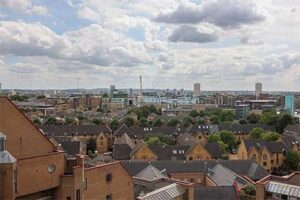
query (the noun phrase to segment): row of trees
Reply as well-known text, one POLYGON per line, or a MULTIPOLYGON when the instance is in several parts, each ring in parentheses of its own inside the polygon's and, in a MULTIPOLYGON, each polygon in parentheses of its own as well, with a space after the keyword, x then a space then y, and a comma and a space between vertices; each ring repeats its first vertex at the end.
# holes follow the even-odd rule
POLYGON ((250 133, 249 137, 252 139, 262 139, 268 141, 276 141, 278 140, 280 136, 281 135, 276 132, 272 132, 268 131, 267 132, 260 128, 254 128, 254 129, 250 131, 250 133))
POLYGON ((261 115, 253 113, 252 113, 248 115, 246 120, 240 121, 240 123, 262 124, 264 124, 274 126, 276 127, 276 131, 280 133, 282 133, 285 127, 289 124, 294 124, 299 123, 299 122, 298 118, 294 118, 290 115, 287 113, 283 113, 279 114, 275 112, 277 111, 272 110, 270 111, 264 111, 261 115))

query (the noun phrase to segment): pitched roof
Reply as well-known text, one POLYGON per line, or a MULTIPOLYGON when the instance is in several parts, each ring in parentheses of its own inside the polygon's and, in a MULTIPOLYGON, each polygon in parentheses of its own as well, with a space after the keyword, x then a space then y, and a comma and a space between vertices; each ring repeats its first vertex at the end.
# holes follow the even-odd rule
POLYGON ((15 163, 17 160, 6 150, 2 151, 0 151, 0 164, 2 164, 15 163))
POLYGON ((162 171, 160 171, 152 165, 150 164, 146 167, 136 175, 136 177, 146 180, 153 181, 157 179, 163 178, 167 177, 160 172, 162 171))
POLYGON ((264 146, 272 153, 282 153, 286 148, 282 142, 266 141, 265 141, 261 139, 246 139, 248 140, 244 140, 245 145, 248 152, 252 147, 253 147, 257 148, 260 152, 264 146))
POLYGON ((175 183, 174 183, 172 184, 171 184, 153 191, 146 194, 142 196, 137 197, 137 199, 142 200, 170 200, 175 199, 178 197, 179 197, 187 191, 179 185, 175 183))
POLYGON ((114 135, 119 137, 125 133, 126 133, 132 138, 143 138, 147 135, 167 135, 176 136, 183 131, 183 129, 178 127, 132 127, 128 128, 126 125, 122 125, 118 130, 114 132, 114 135))
POLYGON ((115 141, 115 144, 127 144, 132 150, 135 146, 135 145, 131 138, 125 133, 115 141))
POLYGON ((222 158, 222 152, 218 143, 216 142, 207 142, 205 146, 204 146, 207 151, 209 152, 213 159, 214 158, 222 158))
POLYGON ((132 150, 133 148, 134 150, 135 145, 131 138, 125 133, 126 134, 124 134, 116 140, 113 146, 113 158, 117 160, 129 160, 130 158, 130 154, 132 150))
POLYGON ((281 139, 284 144, 285 145, 287 149, 291 149, 293 146, 293 145, 297 144, 295 145, 299 145, 300 140, 299 142, 294 136, 288 135, 284 135, 280 137, 282 138, 281 139))
POLYGON ((193 125, 193 127, 192 125, 188 131, 190 133, 194 133, 201 132, 207 134, 209 134, 211 131, 211 127, 212 129, 211 125, 193 125))
POLYGON ((96 135, 102 133, 100 132, 107 133, 111 133, 112 131, 108 126, 104 125, 43 125, 37 127, 49 136, 65 136, 84 135, 96 135))
POLYGON ((80 146, 81 142, 79 141, 64 141, 60 142, 60 143, 65 152, 69 155, 73 155, 80 154, 80 146))
POLYGON ((0 139, 3 139, 1 140, 6 139, 6 135, 1 132, 0 133, 0 139))
POLYGON ((296 124, 292 125, 288 125, 287 127, 285 127, 284 131, 287 132, 293 132, 299 134, 300 134, 300 124, 296 124))
POLYGON ((190 145, 198 142, 198 139, 196 138, 192 135, 188 133, 185 133, 178 135, 176 139, 177 140, 177 144, 182 145, 190 145))
POLYGON ((239 198, 237 195, 237 194, 234 187, 232 186, 208 186, 204 187, 195 187, 194 190, 194 199, 209 200, 228 200, 226 199, 234 200, 238 200, 239 198))
POLYGON ((150 145, 149 147, 156 155, 159 161, 160 160, 185 160, 185 154, 189 147, 188 145, 170 145, 166 146, 158 145, 150 145))
POLYGON ((216 164, 213 168, 209 168, 207 172, 209 178, 218 186, 231 186, 236 182, 239 189, 246 185, 248 182, 243 178, 229 169, 220 164, 216 164))
POLYGON ((129 134, 130 134, 130 131, 128 127, 124 124, 122 124, 114 133, 115 136, 121 137, 124 133, 129 134))
MULTIPOLYGON (((150 163, 159 170, 166 170, 167 173, 204 173, 205 169, 212 168, 218 163, 238 174, 245 175, 253 180, 258 180, 268 175, 267 171, 253 160, 211 160, 203 161, 205 160, 181 161, 179 160, 175 161, 168 160, 170 161, 151 161, 150 163)), ((134 176, 147 166, 150 162, 142 161, 121 161, 121 163, 131 176, 134 176)))

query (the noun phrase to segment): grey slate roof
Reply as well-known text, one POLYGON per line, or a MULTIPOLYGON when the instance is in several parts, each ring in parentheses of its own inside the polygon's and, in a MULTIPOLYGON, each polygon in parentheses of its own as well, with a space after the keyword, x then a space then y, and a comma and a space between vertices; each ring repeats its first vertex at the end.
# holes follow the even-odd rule
POLYGON ((79 141, 63 141, 59 143, 61 144, 61 146, 68 155, 73 155, 80 154, 80 146, 81 142, 79 141))
POLYGON ((247 150, 247 152, 250 148, 255 147, 259 150, 261 150, 264 146, 272 153, 282 153, 286 149, 285 145, 281 142, 277 142, 271 141, 272 142, 261 140, 263 139, 246 139, 248 140, 244 140, 245 145, 247 150))
POLYGON ((291 132, 296 133, 300 135, 300 124, 296 124, 292 125, 288 125, 287 127, 285 127, 284 131, 287 132, 291 132))
POLYGON ((298 144, 299 146, 300 141, 297 140, 294 136, 288 135, 285 135, 281 136, 281 138, 283 142, 287 149, 291 149, 292 148, 294 144, 298 144))
POLYGON ((130 137, 125 133, 126 134, 124 134, 116 140, 113 146, 113 159, 118 160, 129 160, 130 158, 130 154, 135 146, 135 145, 130 137))
POLYGON ((152 165, 150 164, 146 167, 135 176, 137 177, 145 180, 152 181, 162 178, 163 178, 167 177, 160 172, 162 171, 160 171, 152 165))
POLYGON ((6 139, 6 135, 1 132, 0 133, 0 141, 1 139, 4 140, 6 139))
POLYGON ((240 189, 248 183, 245 179, 235 173, 229 169, 220 164, 216 164, 213 168, 209 168, 207 172, 209 178, 218 186, 231 186, 236 182, 239 189, 240 189))
POLYGON ((181 134, 177 136, 176 141, 177 139, 177 144, 180 145, 190 145, 198 142, 198 139, 196 138, 192 135, 188 133, 183 133, 185 134, 181 134))
POLYGON ((166 170, 167 173, 204 173, 205 169, 212 168, 218 163, 238 174, 245 175, 255 181, 260 179, 268 175, 267 171, 262 167, 252 160, 219 160, 217 161, 213 160, 203 161, 205 160, 182 161, 176 160, 178 161, 153 161, 149 162, 143 161, 121 161, 121 163, 131 176, 134 176, 147 166, 150 163, 159 170, 166 170), (204 166, 206 162, 206 167, 204 166))
POLYGON ((195 187, 194 190, 194 199, 197 200, 238 200, 239 198, 237 195, 237 194, 234 187, 232 186, 215 186, 217 187, 211 186, 207 186, 209 187, 195 187))
POLYGON ((185 154, 189 148, 189 146, 187 145, 170 145, 166 146, 158 145, 152 145, 148 147, 155 153, 158 158, 158 160, 184 160, 185 158, 185 154))
POLYGON ((57 136, 65 136, 84 135, 96 135, 102 133, 100 132, 107 133, 112 133, 112 130, 108 127, 105 125, 43 125, 37 127, 42 130, 46 135, 54 137, 57 136))
POLYGON ((15 163, 17 160, 6 150, 2 151, 0 151, 0 164, 2 164, 15 163))
POLYGON ((180 196, 186 192, 186 190, 179 185, 175 183, 169 185, 158 189, 148 193, 142 196, 137 197, 137 199, 142 200, 171 200, 175 199, 180 196))
POLYGON ((218 158, 222 158, 222 154, 219 144, 216 142, 207 142, 205 146, 204 146, 207 151, 211 154, 212 158, 216 159, 218 158))

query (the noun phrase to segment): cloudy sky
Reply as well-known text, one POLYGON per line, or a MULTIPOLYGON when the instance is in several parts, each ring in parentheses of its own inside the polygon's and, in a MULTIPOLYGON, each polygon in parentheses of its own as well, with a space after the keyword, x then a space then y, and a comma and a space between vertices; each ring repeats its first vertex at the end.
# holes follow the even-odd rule
POLYGON ((300 91, 300 0, 294 0, 109 0, 0 0, 0 80, 4 88, 76 88, 78 78, 81 88, 94 88, 107 87, 111 84, 115 84, 117 88, 139 88, 139 75, 143 75, 143 83, 145 88, 180 88, 191 89, 194 82, 200 82, 203 90, 253 90, 255 81, 263 82, 263 90, 279 90, 300 91))

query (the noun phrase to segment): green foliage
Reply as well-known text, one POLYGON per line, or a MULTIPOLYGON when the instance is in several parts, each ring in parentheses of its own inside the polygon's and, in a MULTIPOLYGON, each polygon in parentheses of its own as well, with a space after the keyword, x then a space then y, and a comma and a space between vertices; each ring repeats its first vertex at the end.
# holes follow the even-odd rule
POLYGON ((77 115, 78 120, 82 121, 83 120, 86 118, 82 115, 84 114, 82 114, 81 113, 77 115))
POLYGON ((281 133, 283 132, 285 127, 289 124, 294 124, 294 120, 293 120, 292 116, 286 113, 285 113, 281 115, 280 115, 277 121, 276 127, 278 132, 281 133))
POLYGON ((209 119, 212 125, 213 124, 219 124, 219 117, 216 115, 211 115, 209 119))
POLYGON ((56 119, 57 118, 51 117, 49 117, 45 123, 47 125, 57 125, 58 123, 56 119))
POLYGON ((208 142, 217 142, 221 141, 220 138, 219 134, 210 134, 208 137, 208 142))
POLYGON ((205 125, 206 123, 206 121, 202 118, 198 118, 196 122, 197 125, 205 125))
POLYGON ((39 95, 35 98, 38 99, 45 99, 47 97, 44 95, 39 95))
POLYGON ((40 119, 36 118, 33 120, 33 123, 36 125, 42 125, 42 123, 40 119))
POLYGON ((247 124, 247 121, 245 119, 241 119, 240 121, 239 119, 239 124, 247 124))
POLYGON ((295 171, 299 170, 300 158, 300 157, 299 153, 293 151, 289 151, 286 153, 285 166, 286 167, 288 171, 295 171))
POLYGON ((157 118, 157 120, 156 118, 153 124, 155 127, 161 127, 163 124, 163 120, 161 118, 157 118))
POLYGON ((137 115, 138 119, 143 118, 141 117, 147 118, 150 113, 153 113, 160 114, 155 107, 156 106, 150 105, 152 106, 145 106, 139 107, 135 107, 132 111, 137 115))
POLYGON ((13 101, 17 101, 21 102, 27 100, 29 97, 27 95, 23 95, 15 94, 17 95, 13 95, 9 98, 13 101))
POLYGON ((193 118, 197 117, 199 113, 198 112, 197 110, 192 110, 189 114, 189 116, 193 118))
POLYGON ((147 127, 149 125, 148 121, 145 117, 141 117, 143 118, 140 118, 139 122, 139 126, 142 127, 147 127))
POLYGON ((229 145, 229 147, 235 146, 235 138, 234 134, 230 131, 228 131, 224 130, 224 131, 219 132, 220 140, 224 143, 228 145, 229 145))
POLYGON ((280 134, 279 134, 275 132, 266 132, 262 134, 261 137, 263 140, 270 141, 276 141, 280 138, 280 134))
POLYGON ((93 123, 97 125, 104 124, 104 122, 100 119, 96 118, 92 120, 93 123))
POLYGON ((173 118, 171 119, 167 122, 167 126, 172 127, 174 127, 178 125, 179 123, 180 125, 180 121, 176 119, 173 118))
POLYGON ((109 95, 106 93, 105 92, 102 96, 102 98, 109 98, 109 95))
POLYGON ((223 122, 233 122, 235 118, 235 115, 233 111, 221 111, 220 115, 219 116, 220 121, 223 122))
POLYGON ((145 141, 147 145, 167 145, 165 143, 161 141, 159 137, 155 136, 151 136, 153 137, 150 137, 145 141))
POLYGON ((67 125, 73 123, 73 118, 69 117, 66 117, 65 120, 65 124, 67 125))
POLYGON ((131 117, 126 117, 124 120, 125 125, 128 127, 130 127, 134 125, 134 123, 135 123, 133 118, 131 117))
POLYGON ((95 138, 89 138, 87 141, 86 152, 90 152, 94 154, 97 149, 97 143, 95 138))
POLYGON ((166 135, 158 134, 154 135, 146 135, 148 136, 144 137, 144 141, 148 144, 152 144, 155 145, 153 144, 169 145, 175 145, 176 143, 176 139, 174 137, 170 137, 166 135), (153 138, 158 138, 159 142, 160 143, 157 143, 157 139, 150 139, 153 138), (150 142, 147 141, 151 140, 150 141, 150 142))
POLYGON ((188 127, 193 123, 192 118, 188 117, 184 117, 186 118, 183 118, 182 123, 184 127, 188 127))
POLYGON ((118 120, 117 119, 113 119, 110 125, 110 128, 113 130, 117 130, 119 128, 120 124, 118 120))
POLYGON ((260 115, 253 113, 249 114, 247 117, 247 121, 252 124, 257 124, 258 123, 260 119, 260 115))
POLYGON ((229 149, 229 145, 224 143, 225 142, 219 141, 217 142, 222 152, 222 154, 224 154, 228 153, 229 149))
POLYGON ((246 193, 245 194, 253 196, 257 195, 256 194, 256 187, 255 186, 251 184, 247 184, 242 190, 246 193))
POLYGON ((274 125, 275 126, 277 122, 278 118, 278 116, 276 112, 272 110, 273 111, 269 111, 263 112, 260 118, 259 122, 263 124, 272 125, 274 125))
POLYGON ((257 139, 261 138, 263 133, 264 133, 264 130, 260 128, 257 127, 257 128, 252 129, 250 132, 250 138, 253 139, 257 139))
POLYGON ((104 111, 101 107, 97 108, 96 112, 97 111, 98 112, 104 112, 104 111))

